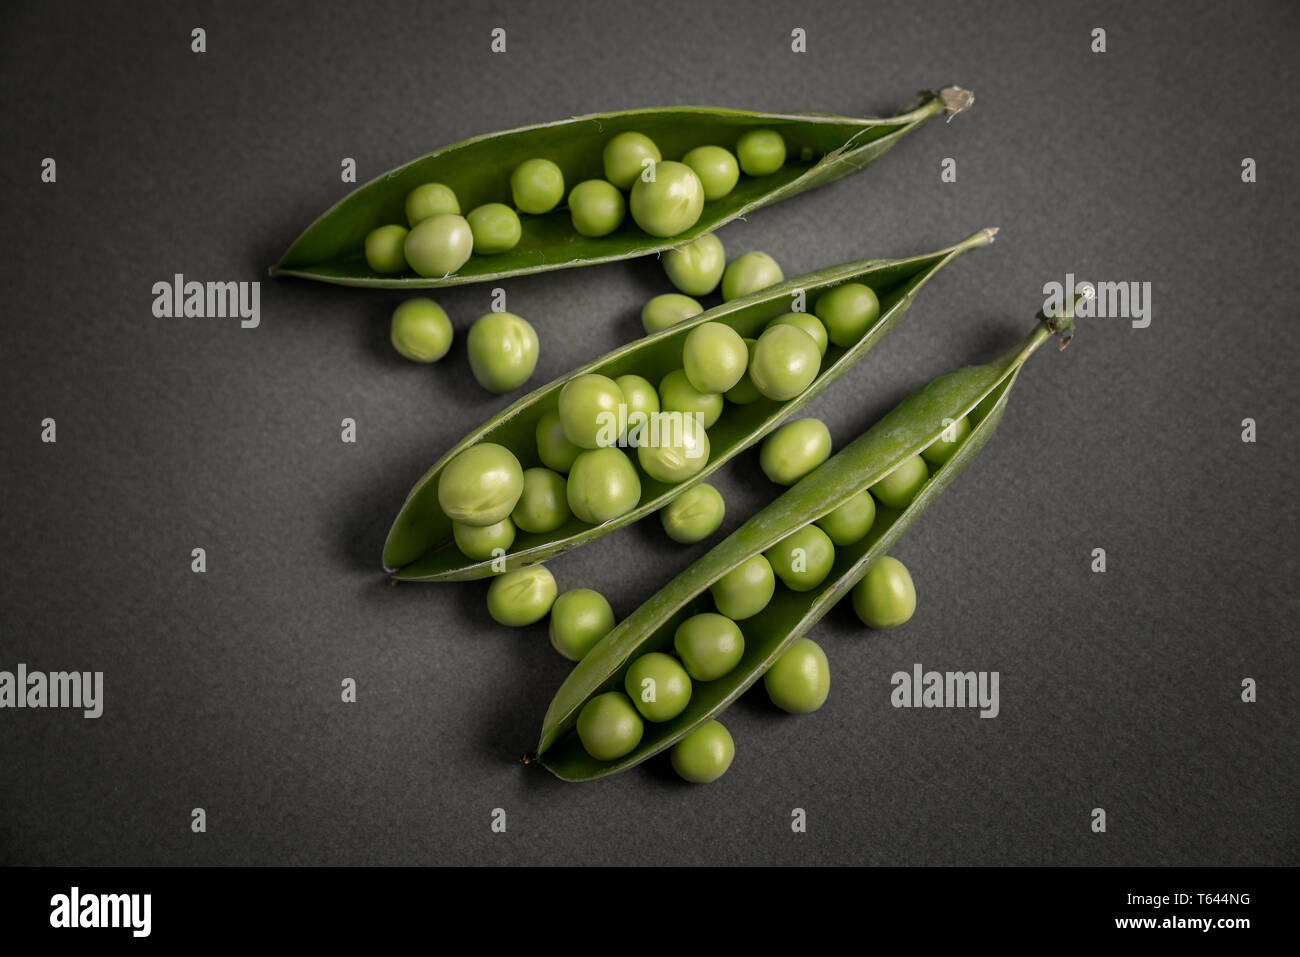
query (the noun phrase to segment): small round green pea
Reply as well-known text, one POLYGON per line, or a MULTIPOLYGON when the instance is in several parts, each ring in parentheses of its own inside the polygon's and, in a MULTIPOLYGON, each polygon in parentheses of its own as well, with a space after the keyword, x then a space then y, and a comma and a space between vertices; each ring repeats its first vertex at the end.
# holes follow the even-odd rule
POLYGON ((539 344, 536 332, 527 321, 516 315, 504 312, 491 312, 480 317, 472 324, 467 337, 467 350, 472 372, 475 378, 485 389, 497 393, 504 393, 522 386, 536 369, 539 352, 539 344))
POLYGON ((535 434, 539 458, 546 467, 561 473, 568 473, 574 461, 582 449, 571 442, 565 437, 558 410, 552 409, 545 413, 539 420, 535 434))
POLYGON ((661 522, 667 535, 674 541, 683 544, 694 544, 712 535, 720 526, 725 516, 725 500, 716 488, 706 483, 700 483, 682 493, 660 511, 661 522))
POLYGON ((772 257, 765 253, 756 251, 741 255, 727 265, 722 277, 722 294, 724 301, 730 301, 747 296, 782 282, 784 278, 782 270, 772 257))
POLYGON ((511 174, 510 182, 514 204, 522 212, 533 214, 544 214, 556 207, 564 197, 564 176, 559 166, 548 159, 534 158, 519 164, 511 174))
POLYGON ((805 312, 788 312, 775 318, 768 323, 766 329, 778 325, 790 325, 800 329, 809 335, 817 344, 820 354, 824 357, 828 347, 828 335, 825 327, 816 316, 805 312))
POLYGON ((734 760, 735 748, 733 738, 722 724, 714 719, 701 726, 674 745, 670 752, 670 762, 674 770, 686 781, 699 784, 707 784, 717 780, 728 770, 734 760))
POLYGON ((409 231, 401 225, 392 224, 378 227, 367 234, 364 242, 365 256, 368 266, 373 272, 381 274, 390 274, 402 272, 407 268, 407 261, 404 254, 404 247, 409 231))
POLYGON ((416 297, 403 302, 396 307, 392 315, 390 329, 390 340, 397 352, 410 360, 426 363, 436 362, 445 356, 450 348, 454 334, 450 320, 445 311, 430 298, 416 297))
POLYGON ((920 455, 913 455, 904 460, 892 471, 870 488, 871 493, 878 502, 887 507, 900 510, 906 508, 929 477, 929 472, 925 462, 920 455))
POLYGON ((970 424, 966 416, 945 426, 939 437, 920 453, 924 460, 931 466, 937 468, 946 463, 958 449, 971 430, 970 424))
POLYGON ((828 428, 820 419, 809 418, 790 422, 780 427, 766 438, 760 452, 760 465, 765 475, 773 482, 783 485, 793 485, 828 459, 832 448, 832 441, 828 428))
POLYGON ((405 212, 410 226, 414 227, 420 222, 434 215, 443 214, 459 215, 461 211, 459 201, 454 192, 449 186, 439 183, 427 183, 416 187, 408 193, 405 203, 405 212))
POLYGON ((804 714, 817 711, 827 699, 830 686, 829 664, 822 648, 809 638, 800 638, 793 643, 764 675, 764 685, 772 702, 784 711, 795 714, 804 714))
POLYGON ((733 190, 739 179, 739 169, 736 157, 728 150, 719 146, 702 146, 691 150, 683 157, 682 162, 696 173, 702 184, 706 201, 724 197, 733 190))
POLYGON ((670 293, 656 296, 647 302, 641 313, 641 321, 647 334, 653 334, 675 325, 704 311, 700 303, 686 295, 670 293))
POLYGON ((624 452, 617 447, 609 446, 581 452, 575 460, 569 474, 566 492, 567 500, 573 514, 583 521, 592 524, 600 524, 621 516, 633 510, 639 502, 641 494, 640 480, 632 462, 624 452))
POLYGON ((917 602, 915 587, 909 572, 903 564, 888 555, 878 560, 854 587, 852 593, 852 604, 857 615, 862 622, 872 628, 881 629, 894 627, 906 623, 914 614, 917 602))
POLYGON ((725 399, 737 405, 745 405, 756 401, 762 397, 749 372, 749 367, 753 360, 754 349, 758 340, 745 338, 748 359, 745 373, 737 384, 725 393, 725 399))
POLYGON ((564 476, 547 468, 535 467, 524 470, 523 477, 524 483, 520 498, 511 516, 514 523, 521 530, 532 533, 544 533, 553 531, 563 525, 570 517, 566 496, 566 481, 564 476))
POLYGON ((620 692, 612 691, 598 695, 587 702, 579 714, 576 724, 577 732, 582 746, 591 757, 601 761, 612 761, 633 751, 640 742, 644 729, 643 721, 628 696, 620 692))
POLYGON ((748 350, 742 336, 729 326, 719 322, 707 322, 696 326, 687 334, 683 347, 683 367, 688 380, 698 391, 706 393, 724 393, 736 385, 745 373, 748 362, 748 350))
POLYGON ((611 183, 605 180, 594 179, 581 182, 570 191, 568 202, 572 224, 576 232, 587 237, 601 237, 613 232, 620 226, 625 216, 626 202, 621 192, 611 183))
POLYGON ((723 409, 723 398, 721 394, 700 392, 691 383, 683 369, 677 369, 667 374, 661 381, 658 388, 662 411, 698 414, 700 423, 705 428, 711 428, 720 417, 723 409))
POLYGON ((579 588, 567 591, 559 595, 552 607, 549 628, 550 641, 555 649, 566 658, 573 661, 580 661, 593 646, 615 626, 615 617, 608 601, 596 590, 579 588))
POLYGON ((560 392, 558 409, 565 436, 570 442, 584 449, 593 449, 616 442, 619 435, 619 410, 626 402, 621 390, 614 380, 600 374, 588 373, 575 378, 566 383, 560 392))
POLYGON ((744 620, 757 614, 765 608, 775 593, 775 576, 772 568, 766 557, 758 553, 723 576, 709 588, 719 613, 735 620, 744 620))
POLYGON ((834 510, 818 519, 816 524, 823 529, 836 546, 841 547, 854 544, 862 539, 870 530, 874 523, 876 512, 875 502, 869 491, 864 489, 844 502, 834 510))
POLYGON ((504 447, 494 443, 480 443, 463 450, 443 468, 438 480, 438 501, 443 512, 454 521, 473 526, 494 525, 510 516, 523 491, 523 470, 514 454, 504 447))
POLYGON ((737 144, 737 153, 741 169, 749 176, 761 176, 773 173, 780 169, 785 162, 787 149, 784 140, 780 133, 770 129, 749 130, 742 135, 737 144))
POLYGON ((632 417, 637 414, 644 415, 647 419, 660 411, 660 404, 658 394, 653 385, 644 377, 633 374, 626 374, 613 379, 623 396, 630 425, 633 421, 632 417))
POLYGON ((704 201, 704 189, 698 177, 690 167, 678 162, 664 161, 654 164, 652 180, 642 176, 633 184, 629 200, 629 206, 633 219, 642 230, 653 236, 664 238, 678 235, 694 226, 702 213, 704 201))
POLYGON ((494 524, 485 526, 468 525, 461 522, 453 522, 453 534, 457 547, 467 557, 476 561, 484 561, 506 554, 514 541, 517 529, 508 517, 494 524))
POLYGON ((487 596, 487 607, 492 618, 500 624, 511 627, 523 627, 541 620, 550 610, 557 597, 557 587, 554 577, 545 566, 537 564, 507 572, 496 577, 489 588, 487 596))
POLYGON ((454 273, 468 261, 473 251, 474 239, 469 223, 464 217, 453 214, 437 214, 421 221, 406 235, 403 250, 406 261, 417 274, 426 278, 440 278, 454 273))
POLYGON ((640 657, 631 664, 625 676, 624 686, 635 707, 646 720, 654 722, 664 722, 676 717, 685 709, 690 699, 692 689, 691 680, 686 671, 674 658, 659 652, 651 652, 640 657))
POLYGON ((487 203, 477 207, 468 214, 467 218, 473 237, 473 250, 475 254, 490 255, 508 251, 518 244, 522 234, 521 222, 514 210, 502 203, 487 203))
POLYGON ((692 241, 666 251, 661 257, 666 274, 675 288, 690 296, 700 296, 707 295, 715 290, 722 279, 726 265, 725 251, 720 239, 714 233, 707 233, 692 241))
POLYGON ((776 574, 787 588, 797 592, 809 591, 821 585, 830 573, 835 557, 834 545, 824 531, 815 525, 809 525, 795 531, 770 548, 765 554, 776 574))
POLYGON ((824 324, 831 342, 840 347, 849 347, 857 342, 879 315, 879 302, 874 290, 864 284, 851 282, 840 285, 821 295, 815 304, 814 311, 824 324))
POLYGON ((628 190, 642 174, 646 159, 652 164, 662 161, 662 155, 656 144, 648 137, 638 132, 629 131, 616 135, 605 145, 602 156, 605 178, 619 189, 628 190))
POLYGON ((697 681, 712 681, 729 673, 739 662, 744 652, 745 643, 741 630, 732 619, 723 615, 705 612, 691 616, 678 625, 674 637, 674 648, 690 677, 697 681))
POLYGON ((698 419, 685 419, 680 429, 660 426, 657 444, 640 444, 637 449, 638 460, 642 469, 652 478, 663 483, 674 484, 687 480, 700 472, 709 461, 710 445, 706 429, 698 425, 698 419))
POLYGON ((815 341, 800 329, 789 325, 780 325, 764 330, 757 340, 749 372, 754 384, 763 395, 773 400, 784 401, 799 395, 813 382, 820 370, 821 357, 815 341))

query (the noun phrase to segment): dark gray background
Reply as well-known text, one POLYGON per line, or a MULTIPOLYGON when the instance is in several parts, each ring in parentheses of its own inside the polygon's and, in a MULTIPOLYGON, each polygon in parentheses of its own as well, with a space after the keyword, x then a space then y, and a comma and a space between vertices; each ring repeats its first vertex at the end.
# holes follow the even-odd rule
MULTIPOLYGON (((52 710, 0 712, 0 862, 37 864, 352 863, 1297 864, 1296 544, 1295 118, 1297 10, 1293 3, 652 3, 348 4, 30 4, 9 14, 0 47, 4 91, 2 668, 104 670, 104 717, 52 710), (262 324, 153 318, 151 284, 161 279, 258 280, 305 224, 350 188, 338 181, 341 157, 356 157, 362 180, 469 135, 581 113, 674 103, 887 116, 912 103, 918 90, 956 82, 977 92, 971 113, 920 129, 868 171, 725 228, 728 253, 765 249, 792 275, 851 259, 924 253, 997 225, 999 240, 942 271, 894 334, 813 406, 841 446, 928 378, 998 352, 1028 329, 1047 281, 1079 278, 1152 282, 1152 325, 1095 319, 1063 355, 1045 350, 1027 365, 996 439, 895 549, 916 578, 921 606, 905 629, 869 633, 840 609, 815 631, 833 663, 833 696, 817 715, 793 719, 752 694, 725 717, 739 748, 733 769, 712 787, 688 787, 659 761, 596 785, 567 785, 519 764, 566 669, 540 626, 510 632, 487 619, 483 584, 390 586, 378 565, 383 536, 409 485, 463 433, 510 402, 473 385, 463 353, 464 330, 489 305, 485 286, 438 292, 459 336, 450 358, 431 368, 403 362, 387 344, 387 316, 402 294, 266 280, 262 324), (912 666, 1001 671, 1001 715, 892 709, 888 676, 912 666), (488 53, 492 27, 508 29, 508 54, 488 53), (58 184, 39 182, 42 157, 58 159, 58 184), (189 52, 191 27, 207 28, 208 53, 189 52), (190 573, 192 547, 208 549, 208 574, 190 573), (808 54, 789 52, 791 28, 808 30, 808 54), (58 419, 57 445, 38 441, 43 417, 58 419), (1258 704, 1238 700, 1244 676, 1259 680, 1258 704), (789 832, 794 806, 808 809, 808 834, 789 832), (1242 157, 1259 161, 1258 184, 1240 182, 1242 157), (358 420, 357 445, 339 442, 342 418, 358 420), (1108 834, 1089 831, 1091 808, 1107 809, 1108 834), (358 680, 357 704, 339 703, 342 678, 358 680), (190 833, 191 808, 207 809, 208 833, 190 833), (1108 53, 1089 52, 1095 26, 1108 30, 1108 53), (958 182, 940 183, 942 158, 957 159, 958 182), (1108 572, 1089 571, 1092 548, 1108 550, 1108 572), (1242 418, 1259 422, 1259 442, 1241 443, 1242 418), (494 807, 508 811, 508 833, 489 831, 494 807)), ((510 281, 509 305, 540 331, 539 384, 637 335, 639 305, 669 287, 654 259, 510 281)), ((651 520, 553 562, 561 587, 597 587, 624 616, 706 548, 673 546, 651 520)), ((774 495, 748 454, 723 472, 729 529, 774 495)))

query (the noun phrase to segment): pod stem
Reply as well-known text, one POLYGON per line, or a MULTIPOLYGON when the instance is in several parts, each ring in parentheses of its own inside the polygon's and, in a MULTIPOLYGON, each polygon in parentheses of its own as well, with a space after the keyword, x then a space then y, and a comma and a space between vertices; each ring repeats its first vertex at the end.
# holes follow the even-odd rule
POLYGON ((1036 317, 1044 323, 1044 327, 1052 334, 1056 335, 1059 340, 1059 350, 1063 351, 1073 338, 1075 311, 1081 303, 1093 297, 1095 292, 1091 284, 1082 287, 1076 294, 1071 303, 1063 309, 1060 315, 1047 315, 1045 310, 1040 310, 1036 317))

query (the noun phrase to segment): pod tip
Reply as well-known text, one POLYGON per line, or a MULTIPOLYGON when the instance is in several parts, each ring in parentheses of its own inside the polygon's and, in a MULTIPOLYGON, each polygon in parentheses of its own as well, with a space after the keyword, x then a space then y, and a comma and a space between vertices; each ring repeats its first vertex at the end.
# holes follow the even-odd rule
POLYGON ((939 98, 949 122, 956 115, 970 108, 975 101, 975 95, 971 91, 954 86, 942 89, 939 93, 939 98))

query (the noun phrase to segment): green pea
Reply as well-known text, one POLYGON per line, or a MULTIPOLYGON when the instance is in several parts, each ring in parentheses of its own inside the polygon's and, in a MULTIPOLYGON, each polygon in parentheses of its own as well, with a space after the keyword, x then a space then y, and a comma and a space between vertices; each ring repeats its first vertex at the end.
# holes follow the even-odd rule
POLYGON ((670 762, 674 770, 686 781, 699 784, 711 783, 724 775, 734 761, 734 739, 722 724, 715 720, 708 722, 689 734, 672 747, 670 754, 670 762))
POLYGON ((813 310, 826 327, 830 341, 838 346, 849 347, 857 342, 879 315, 879 302, 874 290, 864 284, 851 282, 836 287, 820 296, 813 310))
POLYGON ((920 455, 913 455, 903 461, 892 471, 872 486, 870 490, 875 499, 881 504, 887 507, 900 510, 906 508, 929 477, 929 472, 925 462, 920 455))
POLYGON ((553 409, 546 412, 538 422, 535 434, 539 458, 546 467, 561 473, 568 473, 575 459, 582 449, 571 442, 565 437, 561 420, 558 411, 553 409))
POLYGON ((494 525, 510 516, 523 491, 523 471, 517 458, 506 447, 493 443, 480 443, 463 450, 443 468, 438 481, 438 501, 443 512, 454 521, 473 526, 494 525))
POLYGON ((638 460, 642 468, 651 478, 664 483, 675 484, 687 480, 700 472, 709 461, 710 445, 706 429, 699 426, 697 419, 685 419, 681 428, 673 428, 660 422, 657 444, 640 444, 637 450, 638 460))
POLYGON ((818 520, 816 524, 824 530, 835 545, 841 547, 854 544, 862 539, 871 530, 876 514, 875 502, 869 491, 864 489, 818 520))
POLYGON ((651 139, 643 134, 629 131, 614 136, 604 147, 602 159, 606 179, 619 189, 628 190, 641 175, 648 159, 652 165, 661 161, 662 155, 659 149, 651 139))
POLYGON ((409 232, 405 227, 394 224, 379 227, 369 232, 364 240, 365 257, 369 268, 374 272, 382 274, 400 273, 408 267, 404 252, 404 245, 409 232))
POLYGON ((560 594, 552 607, 549 628, 550 640, 554 648, 568 660, 580 661, 594 645, 615 626, 615 617, 608 601, 598 592, 591 589, 573 589, 560 594))
POLYGON ((508 251, 518 244, 522 234, 520 220, 514 210, 502 203, 488 203, 477 207, 468 214, 467 218, 473 237, 473 250, 475 254, 490 255, 508 251))
POLYGON ((544 533, 553 531, 563 525, 571 515, 566 498, 566 481, 563 476, 547 468, 535 467, 524 470, 522 494, 511 516, 514 523, 521 530, 532 533, 544 533))
POLYGON ((635 707, 646 720, 654 722, 664 722, 676 717, 685 709, 690 699, 692 687, 690 678, 682 665, 668 655, 658 652, 651 652, 640 657, 633 662, 626 673, 624 686, 635 707))
POLYGON ((440 183, 427 183, 413 189, 407 196, 405 203, 405 212, 410 226, 414 227, 420 222, 434 215, 445 214, 460 215, 461 209, 457 196, 450 187, 440 183))
POLYGON ((647 302, 641 313, 641 321, 647 334, 653 334, 675 325, 704 311, 700 303, 686 295, 669 293, 656 296, 647 302))
POLYGON ((783 137, 777 132, 770 129, 750 130, 742 135, 737 144, 737 153, 741 169, 749 176, 761 176, 773 173, 781 168, 786 158, 786 147, 783 137))
POLYGON ((660 411, 659 396, 653 385, 642 376, 631 374, 615 377, 614 382, 621 392, 627 408, 627 415, 630 421, 633 415, 639 413, 644 415, 648 418, 660 411))
POLYGON ((966 416, 945 426, 939 437, 920 453, 923 458, 930 466, 937 468, 946 463, 958 449, 971 430, 970 424, 966 416))
POLYGON ((618 448, 610 446, 581 452, 575 460, 569 474, 566 492, 570 509, 580 520, 593 524, 600 524, 623 515, 633 510, 639 502, 641 494, 640 480, 632 461, 618 448))
POLYGON ((748 350, 742 337, 731 327, 719 322, 706 322, 695 327, 687 334, 683 348, 683 365, 686 376, 694 388, 703 393, 724 393, 736 385, 745 373, 748 362, 748 350))
POLYGON ((715 290, 722 279, 726 265, 724 246, 715 234, 707 233, 690 242, 666 251, 662 256, 665 272, 673 286, 691 297, 707 295, 715 290))
POLYGON ((564 197, 564 178, 560 167, 550 160, 534 157, 518 165, 512 173, 510 181, 514 204, 522 212, 533 214, 544 214, 555 208, 564 197))
POLYGON ((765 608, 775 593, 775 575, 767 558, 760 554, 752 557, 723 576, 709 588, 719 613, 735 620, 744 620, 757 614, 765 608))
POLYGON ((568 202, 572 224, 576 232, 586 237, 601 237, 613 232, 620 226, 625 216, 626 204, 622 193, 609 181, 594 179, 581 182, 570 191, 568 202))
POLYGON ((764 685, 772 702, 784 711, 795 714, 804 714, 817 711, 827 699, 830 686, 829 664, 822 648, 809 638, 800 638, 793 643, 764 675, 764 685))
POLYGON ((775 318, 768 323, 766 329, 778 325, 790 325, 800 329, 809 335, 817 343, 820 354, 824 357, 828 347, 828 335, 825 327, 816 316, 805 312, 788 312, 775 318))
POLYGON ((473 251, 474 238, 469 223, 464 217, 453 214, 436 214, 420 222, 406 234, 403 250, 406 261, 417 274, 426 278, 440 278, 454 273, 468 261, 473 251))
POLYGON ((731 192, 737 184, 739 177, 739 169, 736 157, 728 150, 719 146, 702 146, 689 151, 681 161, 696 173, 702 184, 706 201, 722 198, 731 192))
POLYGON ((522 386, 536 369, 539 352, 538 336, 532 326, 518 315, 502 312, 492 312, 479 317, 471 326, 467 339, 467 349, 472 373, 477 381, 487 390, 497 393, 504 393, 522 386))
POLYGON ((427 363, 436 362, 445 356, 450 348, 454 333, 449 317, 440 306, 428 298, 416 297, 405 301, 398 305, 391 316, 390 339, 397 352, 403 356, 414 361, 427 363))
POLYGON ((706 483, 700 483, 679 495, 660 511, 661 522, 667 535, 674 541, 683 544, 694 544, 712 535, 720 526, 725 516, 725 500, 717 489, 706 483))
POLYGON ((492 618, 500 624, 511 627, 523 627, 540 621, 550 610, 557 597, 557 585, 551 572, 542 565, 537 564, 507 572, 495 578, 489 588, 487 596, 487 607, 492 618))
POLYGON ((725 393, 725 399, 737 405, 745 405, 756 401, 762 397, 749 372, 749 367, 752 363, 757 339, 744 338, 747 349, 747 362, 746 371, 738 383, 725 393))
POLYGON ((744 639, 741 630, 732 619, 721 614, 700 613, 684 620, 677 628, 674 637, 674 649, 682 661, 689 676, 696 681, 712 681, 729 673, 739 662, 744 652, 744 639))
POLYGON ((766 438, 760 452, 760 466, 769 480, 782 485, 793 485, 828 459, 832 448, 832 441, 829 431, 823 422, 813 417, 790 422, 780 427, 766 438))
POLYGON ((659 392, 661 408, 664 412, 678 412, 698 415, 700 423, 704 428, 711 428, 717 421, 721 415, 723 407, 723 398, 721 394, 700 392, 691 383, 683 369, 677 369, 667 374, 659 384, 659 392))
POLYGON ((517 530, 509 517, 494 524, 485 526, 468 525, 461 522, 453 522, 453 535, 458 548, 467 557, 476 561, 483 561, 505 555, 513 543, 517 530))
POLYGON ((695 225, 703 211, 704 191, 699 178, 688 165, 672 161, 662 161, 653 166, 653 178, 640 177, 633 184, 628 205, 633 219, 642 230, 651 235, 664 238, 678 235, 695 225))
POLYGON ((749 372, 754 384, 763 395, 773 400, 784 401, 799 395, 813 382, 820 370, 821 357, 815 341, 800 329, 787 325, 780 325, 764 330, 757 340, 749 372))
POLYGON ((797 592, 810 591, 823 583, 831 571, 835 557, 834 545, 824 531, 815 525, 809 525, 795 531, 770 548, 765 554, 776 574, 787 588, 797 592))
POLYGON ((644 729, 643 721, 629 698, 621 692, 613 691, 595 696, 584 706, 577 719, 576 728, 582 746, 593 759, 604 761, 612 761, 633 751, 640 742, 644 729))
POLYGON ((585 450, 615 443, 619 434, 618 421, 620 408, 625 402, 621 389, 611 378, 589 372, 567 382, 560 392, 558 409, 566 439, 585 450))
POLYGON ((879 559, 853 588, 852 603, 857 616, 867 626, 878 629, 890 628, 906 623, 914 614, 917 602, 915 587, 909 572, 903 564, 888 555, 879 559))
POLYGON ((722 277, 722 294, 724 301, 730 301, 747 296, 782 282, 784 278, 781 268, 768 254, 760 252, 751 252, 739 256, 727 265, 722 277))

